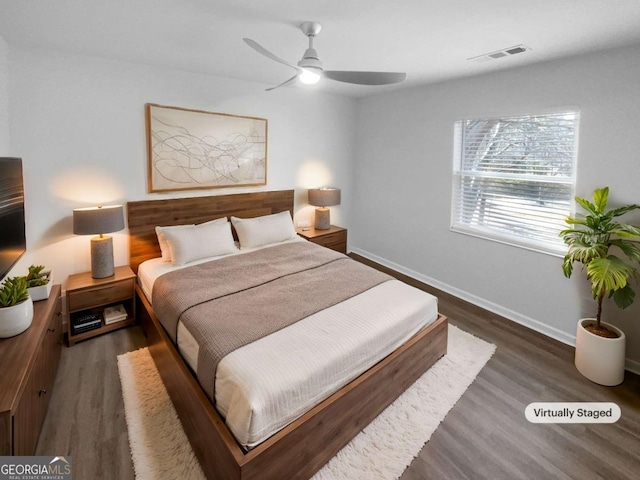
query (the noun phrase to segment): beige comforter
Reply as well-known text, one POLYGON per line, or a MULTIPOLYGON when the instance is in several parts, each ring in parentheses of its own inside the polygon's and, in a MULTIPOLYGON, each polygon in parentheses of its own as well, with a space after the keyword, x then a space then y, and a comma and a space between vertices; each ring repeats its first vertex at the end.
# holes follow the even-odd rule
POLYGON ((230 352, 294 323, 299 320, 363 292, 392 278, 352 260, 344 255, 308 242, 296 242, 276 246, 189 267, 165 274, 157 279, 153 288, 152 299, 155 312, 171 339, 176 342, 178 320, 182 321, 199 345, 198 380, 210 399, 214 398, 215 373, 218 362, 230 352))

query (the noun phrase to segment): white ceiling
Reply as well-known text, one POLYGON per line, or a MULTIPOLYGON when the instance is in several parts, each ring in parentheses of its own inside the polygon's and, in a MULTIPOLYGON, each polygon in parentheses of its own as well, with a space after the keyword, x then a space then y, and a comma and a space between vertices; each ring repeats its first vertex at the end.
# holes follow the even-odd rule
POLYGON ((278 84, 291 76, 292 71, 259 55, 242 42, 243 37, 252 38, 278 56, 296 64, 306 48, 307 40, 296 27, 303 21, 318 21, 324 26, 314 45, 328 70, 406 71, 408 79, 399 87, 376 87, 354 86, 326 80, 313 88, 355 96, 475 74, 583 53, 640 43, 640 0, 262 0, 0 0, 0 34, 10 45, 36 47, 93 55, 259 82, 266 87, 278 84), (481 63, 466 59, 523 43, 532 50, 515 56, 481 63))

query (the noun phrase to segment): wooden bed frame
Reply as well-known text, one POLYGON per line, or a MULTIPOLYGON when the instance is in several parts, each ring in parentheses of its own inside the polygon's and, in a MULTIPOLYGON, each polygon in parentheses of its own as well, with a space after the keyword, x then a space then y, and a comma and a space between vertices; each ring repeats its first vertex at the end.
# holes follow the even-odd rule
MULTIPOLYGON (((239 446, 160 324, 144 293, 137 286, 137 298, 140 320, 147 337, 150 351, 195 453, 208 479, 221 480, 308 479, 317 471, 441 357, 447 352, 447 318, 440 315, 437 320, 371 368, 298 419, 247 453, 239 446)), ((155 233, 155 226, 198 223, 225 216, 252 217, 289 210, 293 214, 293 190, 131 202, 128 202, 128 221, 130 233, 130 265, 135 272, 142 261, 161 256, 155 233)))

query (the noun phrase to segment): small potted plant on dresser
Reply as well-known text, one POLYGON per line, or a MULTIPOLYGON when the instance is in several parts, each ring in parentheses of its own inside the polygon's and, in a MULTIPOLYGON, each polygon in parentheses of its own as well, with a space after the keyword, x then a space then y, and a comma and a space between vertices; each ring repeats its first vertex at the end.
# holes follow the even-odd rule
POLYGON ((12 277, 6 279, 0 287, 0 338, 9 338, 24 332, 31 324, 33 317, 33 302, 27 291, 27 282, 25 277, 12 277))
POLYGON ((36 266, 32 264, 28 269, 28 274, 26 278, 29 295, 33 301, 45 300, 49 297, 53 283, 50 270, 45 270, 45 267, 41 265, 36 266))
POLYGON ((567 279, 572 275, 574 262, 581 263, 591 284, 592 294, 597 303, 597 317, 578 320, 576 339, 575 364, 580 373, 590 380, 601 385, 612 386, 620 384, 624 380, 625 360, 625 335, 619 328, 601 321, 603 300, 607 296, 613 299, 617 306, 623 309, 633 304, 635 294, 630 284, 631 279, 637 276, 637 267, 640 263, 640 227, 617 222, 615 219, 635 209, 640 209, 640 205, 629 205, 606 211, 609 187, 594 190, 593 203, 585 199, 576 197, 576 202, 588 213, 582 218, 566 218, 566 223, 574 227, 561 231, 560 235, 569 248, 562 265, 563 271, 567 279), (622 253, 622 257, 615 254, 622 253))

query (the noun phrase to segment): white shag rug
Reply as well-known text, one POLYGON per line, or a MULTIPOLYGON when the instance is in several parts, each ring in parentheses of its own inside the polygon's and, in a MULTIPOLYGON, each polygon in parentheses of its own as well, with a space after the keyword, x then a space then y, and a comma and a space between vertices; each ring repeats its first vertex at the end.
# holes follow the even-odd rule
MULTIPOLYGON (((394 480, 400 477, 496 350, 495 346, 449 324, 448 353, 426 372, 405 392, 347 445, 314 476, 313 480, 363 479, 370 480, 394 480)), ((140 480, 166 479, 201 480, 205 477, 193 452, 147 348, 118 356, 118 366, 122 387, 129 440, 136 477, 140 480)))

